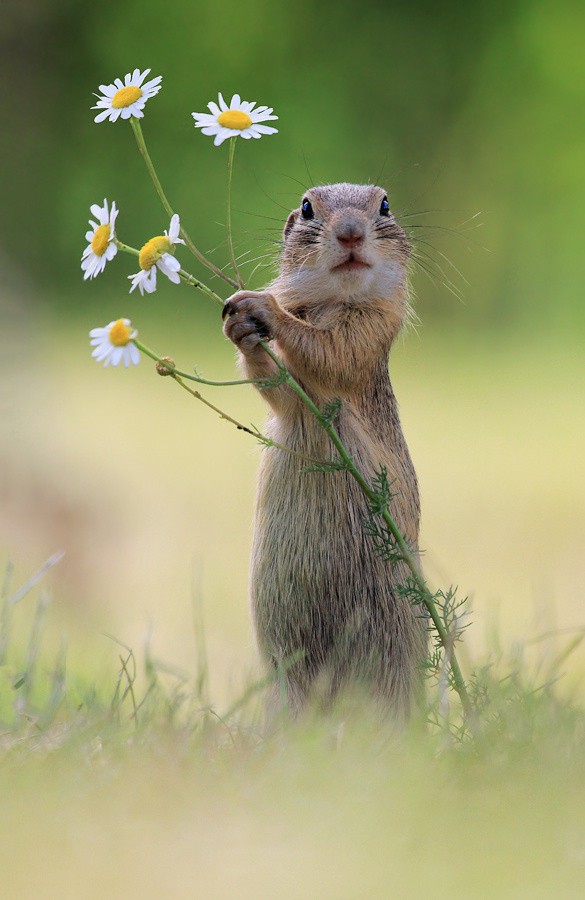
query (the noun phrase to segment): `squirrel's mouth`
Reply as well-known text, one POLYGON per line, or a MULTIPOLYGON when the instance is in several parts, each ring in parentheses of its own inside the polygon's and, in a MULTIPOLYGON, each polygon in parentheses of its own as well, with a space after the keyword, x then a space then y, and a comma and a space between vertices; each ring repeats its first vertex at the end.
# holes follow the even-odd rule
POLYGON ((362 269, 371 268, 371 265, 352 253, 349 254, 347 259, 333 267, 331 271, 356 271, 362 269))

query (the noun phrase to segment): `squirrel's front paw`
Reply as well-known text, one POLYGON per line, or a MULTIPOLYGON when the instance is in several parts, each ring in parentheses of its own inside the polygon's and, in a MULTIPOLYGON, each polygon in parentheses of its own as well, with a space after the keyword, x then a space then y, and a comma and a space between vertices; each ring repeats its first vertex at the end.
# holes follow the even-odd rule
POLYGON ((222 317, 226 320, 224 326, 224 333, 243 353, 249 353, 255 350, 260 340, 269 340, 274 337, 279 308, 273 296, 267 292, 239 291, 227 300, 223 310, 222 317))

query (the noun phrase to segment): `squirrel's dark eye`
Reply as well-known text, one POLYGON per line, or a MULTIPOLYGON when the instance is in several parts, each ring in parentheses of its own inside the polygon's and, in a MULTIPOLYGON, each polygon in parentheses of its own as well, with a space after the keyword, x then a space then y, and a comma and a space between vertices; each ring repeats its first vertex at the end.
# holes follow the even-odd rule
POLYGON ((388 200, 386 195, 381 202, 380 211, 380 216, 389 216, 390 210, 388 200))
POLYGON ((305 198, 302 202, 301 209, 302 217, 305 219, 311 219, 314 217, 314 213, 311 202, 305 198))

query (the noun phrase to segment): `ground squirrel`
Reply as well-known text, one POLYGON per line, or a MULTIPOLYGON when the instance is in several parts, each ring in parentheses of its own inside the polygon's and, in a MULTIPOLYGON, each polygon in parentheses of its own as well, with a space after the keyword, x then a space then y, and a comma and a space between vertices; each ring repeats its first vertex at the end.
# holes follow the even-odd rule
MULTIPOLYGON (((258 343, 265 338, 319 407, 338 398, 343 402, 335 426, 358 467, 370 480, 384 465, 392 488, 391 514, 417 555, 419 500, 415 471, 404 439, 388 371, 388 352, 409 313, 406 272, 410 249, 405 233, 392 216, 385 191, 377 186, 344 183, 311 188, 286 221, 279 276, 264 292, 239 291, 225 303, 225 333, 239 348, 243 370, 252 380, 274 375, 275 365, 258 343)), ((426 651, 427 630, 423 615, 396 588, 408 579, 406 565, 387 563, 377 556, 363 526, 369 508, 359 487, 347 471, 327 473, 310 471, 303 460, 274 447, 263 451, 258 485, 251 570, 251 608, 261 655, 271 667, 300 655, 284 676, 289 708, 299 711, 317 688, 331 698, 348 682, 358 682, 398 715, 407 715, 420 680, 420 664, 426 651)), ((277 442, 316 459, 332 458, 333 449, 323 429, 290 388, 281 385, 261 392, 272 409, 265 432, 277 442)))

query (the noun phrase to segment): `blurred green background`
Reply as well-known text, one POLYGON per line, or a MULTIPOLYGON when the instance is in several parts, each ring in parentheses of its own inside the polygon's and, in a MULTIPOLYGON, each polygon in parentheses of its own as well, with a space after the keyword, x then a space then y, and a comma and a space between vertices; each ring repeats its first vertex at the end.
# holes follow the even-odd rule
MULTIPOLYGON (((89 107, 96 87, 137 66, 164 75, 164 89, 149 107, 145 123, 147 138, 169 194, 205 248, 221 244, 225 156, 194 131, 190 112, 203 110, 220 89, 274 106, 281 118, 279 138, 239 148, 236 202, 240 239, 259 240, 278 234, 278 225, 306 185, 324 180, 384 181, 398 213, 435 210, 426 223, 454 228, 478 212, 481 229, 467 232, 467 239, 425 233, 468 277, 465 312, 441 289, 426 285, 420 291, 420 313, 498 330, 512 322, 538 328, 584 325, 580 291, 585 265, 580 249, 580 201, 585 189, 583 107, 585 84, 582 39, 585 28, 585 9, 577 2, 412 3, 366 2, 357 11, 353 3, 181 2, 164 11, 152 0, 84 6, 72 1, 9 4, 2 21, 2 204, 6 212, 2 233, 4 252, 44 290, 50 287, 64 306, 77 306, 84 299, 71 258, 83 243, 80 231, 88 204, 103 196, 115 197, 123 212, 119 227, 134 241, 161 225, 161 214, 145 182, 128 129, 94 123, 89 107)), ((115 290, 120 278, 109 273, 108 285, 115 290)))
MULTIPOLYGON (((228 695, 256 664, 245 599, 257 448, 148 369, 103 372, 88 356, 87 331, 123 314, 132 317, 145 343, 219 379, 234 373, 234 353, 220 334, 217 310, 201 295, 165 282, 152 297, 128 296, 126 278, 137 266, 121 253, 93 283, 83 283, 79 266, 90 203, 116 199, 119 238, 136 246, 168 226, 125 122, 93 124, 93 91, 138 66, 163 75, 163 90, 146 105, 143 131, 169 198, 198 245, 225 266, 225 148, 195 131, 191 116, 221 91, 275 107, 280 134, 237 146, 233 207, 237 250, 263 263, 243 267, 253 286, 268 282, 283 221, 308 185, 338 180, 382 182, 421 259, 412 276, 421 328, 395 348, 393 370, 403 421, 421 481, 427 571, 435 583, 458 583, 473 595, 477 625, 469 639, 470 652, 481 646, 490 623, 499 622, 506 640, 536 637, 551 628, 584 625, 583 353, 585 256, 581 249, 585 178, 585 55, 585 7, 569 2, 464 3, 324 2, 139 2, 82 4, 67 0, 31 0, 3 9, 0 36, 2 92, 0 130, 2 417, 0 540, 23 578, 57 548, 68 554, 52 576, 56 629, 67 628, 84 659, 110 659, 113 650, 99 634, 110 630, 133 646, 151 632, 159 653, 191 666, 194 648, 190 624, 191 597, 202 595, 216 692, 228 695)), ((211 396, 244 421, 262 423, 263 401, 242 389, 211 396)), ((202 273, 180 250, 185 266, 202 273)))

